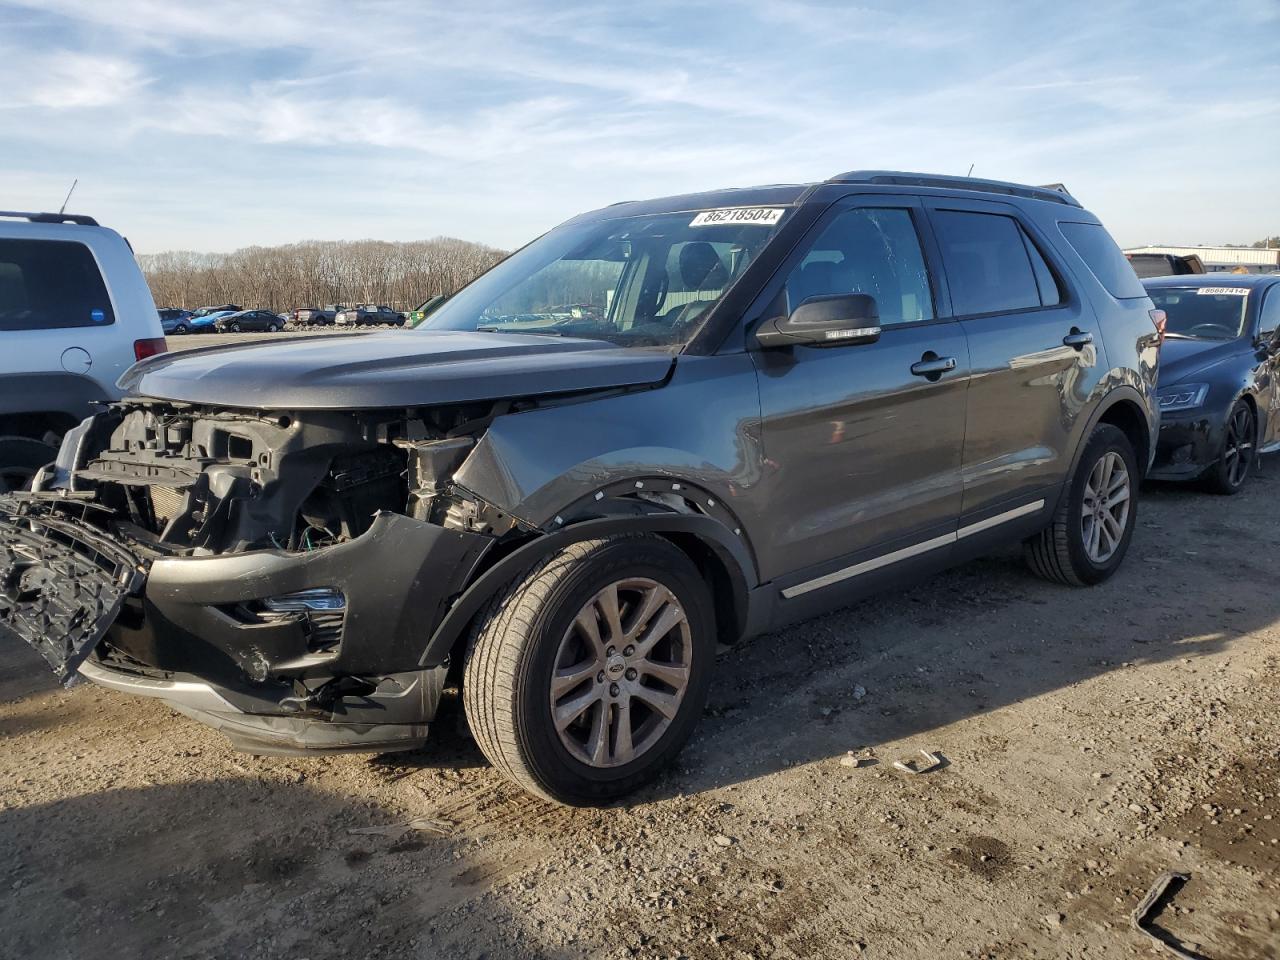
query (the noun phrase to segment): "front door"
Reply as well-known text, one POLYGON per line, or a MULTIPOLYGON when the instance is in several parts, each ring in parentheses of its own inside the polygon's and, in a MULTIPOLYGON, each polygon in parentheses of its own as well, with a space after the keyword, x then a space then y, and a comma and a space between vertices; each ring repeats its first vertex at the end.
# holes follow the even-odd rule
POLYGON ((759 553, 765 579, 786 578, 849 558, 857 562, 881 549, 886 555, 906 544, 947 543, 961 506, 961 459, 969 362, 964 332, 958 323, 938 319, 937 292, 925 253, 923 211, 916 199, 879 197, 843 201, 825 214, 789 261, 769 315, 789 311, 812 296, 859 293, 875 297, 883 330, 879 342, 828 348, 800 347, 755 352, 763 418, 762 439, 769 501, 776 506, 766 548, 759 553))

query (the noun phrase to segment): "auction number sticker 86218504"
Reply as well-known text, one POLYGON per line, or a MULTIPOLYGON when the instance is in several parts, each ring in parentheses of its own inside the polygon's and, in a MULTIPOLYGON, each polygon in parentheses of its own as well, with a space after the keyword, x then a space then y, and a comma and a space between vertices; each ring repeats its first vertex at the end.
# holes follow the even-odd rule
POLYGON ((740 208, 727 208, 704 211, 697 214, 690 223, 691 227, 711 226, 726 224, 753 224, 771 226, 778 223, 785 210, 781 208, 757 208, 744 207, 740 208))

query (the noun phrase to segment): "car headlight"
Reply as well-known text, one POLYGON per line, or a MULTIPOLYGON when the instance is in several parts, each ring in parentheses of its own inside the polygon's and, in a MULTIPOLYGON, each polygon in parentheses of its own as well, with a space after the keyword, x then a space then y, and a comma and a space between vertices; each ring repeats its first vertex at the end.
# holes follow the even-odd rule
POLYGON ((1166 413, 1197 408, 1202 405, 1209 390, 1209 384, 1179 384, 1158 389, 1159 408, 1162 413, 1166 413))

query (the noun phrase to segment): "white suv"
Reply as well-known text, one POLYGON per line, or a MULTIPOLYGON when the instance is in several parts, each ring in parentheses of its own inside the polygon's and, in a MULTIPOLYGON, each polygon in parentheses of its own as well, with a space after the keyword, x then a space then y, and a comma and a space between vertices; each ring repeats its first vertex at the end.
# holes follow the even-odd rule
POLYGON ((126 239, 87 216, 0 211, 0 491, 24 487, 36 470, 54 459, 60 436, 91 413, 94 402, 120 397, 116 381, 135 361, 166 350, 164 335, 151 294, 126 239))

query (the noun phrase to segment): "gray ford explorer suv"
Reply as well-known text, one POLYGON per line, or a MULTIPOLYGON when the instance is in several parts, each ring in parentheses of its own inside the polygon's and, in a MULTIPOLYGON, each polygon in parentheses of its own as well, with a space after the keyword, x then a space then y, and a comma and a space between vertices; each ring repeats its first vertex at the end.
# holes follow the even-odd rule
POLYGON ((220 346, 146 360, 124 376, 125 397, 74 428, 29 492, 0 500, 0 621, 39 649, 65 681, 80 675, 112 689, 163 699, 254 753, 406 749, 422 744, 452 670, 458 672, 467 719, 484 754, 511 780, 540 795, 576 805, 607 801, 652 778, 691 735, 714 671, 716 646, 821 612, 1019 539, 1036 574, 1077 587, 1106 580, 1122 561, 1135 525, 1138 484, 1150 461, 1161 316, 1104 228, 1065 191, 969 179, 854 171, 819 184, 738 189, 616 205, 571 219, 511 256, 448 300, 413 331, 220 346))

